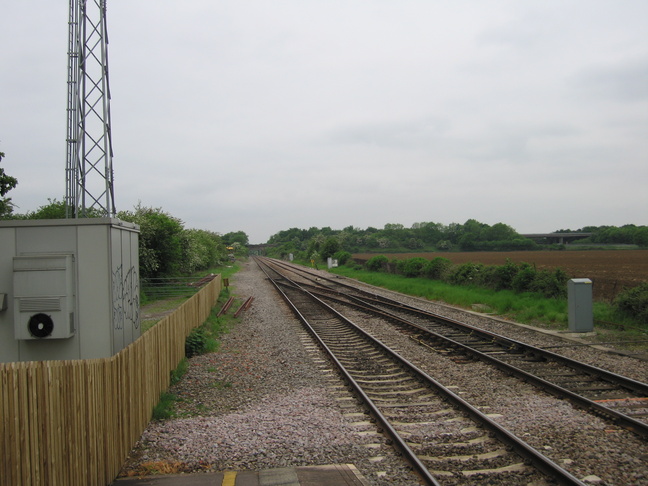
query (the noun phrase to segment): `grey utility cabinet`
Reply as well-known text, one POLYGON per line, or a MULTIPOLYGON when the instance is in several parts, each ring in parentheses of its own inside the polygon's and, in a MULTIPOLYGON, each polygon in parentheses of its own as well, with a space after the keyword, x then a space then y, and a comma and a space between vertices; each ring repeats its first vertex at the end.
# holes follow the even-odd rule
POLYGON ((138 245, 139 229, 136 225, 113 218, 88 218, 83 219, 0 221, 0 362, 105 358, 111 357, 140 336, 139 297, 139 266, 138 245))
POLYGON ((570 332, 589 332, 593 331, 593 305, 592 280, 585 278, 576 278, 568 281, 568 326, 570 332))

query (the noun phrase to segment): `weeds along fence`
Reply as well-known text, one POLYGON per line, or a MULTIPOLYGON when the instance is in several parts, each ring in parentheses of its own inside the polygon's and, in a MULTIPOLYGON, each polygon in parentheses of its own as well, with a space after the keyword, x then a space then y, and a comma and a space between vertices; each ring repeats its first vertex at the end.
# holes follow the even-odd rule
POLYGON ((0 484, 15 486, 41 485, 46 486, 64 485, 69 486, 108 485, 116 477, 130 450, 149 422, 153 408, 169 385, 170 375, 184 356, 184 340, 191 330, 206 320, 221 291, 222 283, 220 274, 168 316, 115 356, 103 359, 63 361, 0 363, 0 484))

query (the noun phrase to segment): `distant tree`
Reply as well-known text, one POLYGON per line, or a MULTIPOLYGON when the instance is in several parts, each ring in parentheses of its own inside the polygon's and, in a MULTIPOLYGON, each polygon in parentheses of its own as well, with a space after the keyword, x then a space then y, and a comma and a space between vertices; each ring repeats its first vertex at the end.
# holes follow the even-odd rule
POLYGON ((432 244, 442 239, 444 235, 443 230, 443 225, 436 223, 421 223, 418 232, 419 236, 425 243, 432 244))
POLYGON ((183 253, 180 270, 184 273, 193 273, 200 270, 204 270, 217 265, 226 259, 227 255, 225 246, 222 242, 221 237, 215 233, 203 230, 195 229, 184 230, 182 237, 182 241, 183 253))
POLYGON ((364 237, 364 246, 367 248, 371 249, 379 247, 379 243, 377 238, 376 237, 372 235, 367 235, 369 236, 364 237))
POLYGON ((401 224, 397 223, 388 223, 384 225, 384 229, 387 230, 401 230, 405 227, 401 224))
POLYGON ((340 243, 337 237, 328 237, 324 242, 321 247, 321 251, 320 252, 321 256, 325 259, 331 257, 340 250, 340 243))
POLYGON ((27 214, 28 219, 62 219, 66 218, 66 207, 64 201, 59 201, 56 199, 52 199, 48 198, 49 204, 41 206, 35 211, 27 214))
POLYGON ((476 245, 477 236, 472 233, 465 233, 460 237, 458 242, 461 250, 466 251, 471 251, 476 249, 477 243, 476 245))
POLYGON ((390 241, 388 238, 382 237, 383 238, 379 238, 376 240, 380 248, 388 248, 390 245, 390 241))
POLYGON ((291 228, 289 229, 280 231, 269 238, 267 243, 272 244, 283 243, 296 240, 302 241, 306 240, 309 236, 307 230, 296 228, 291 228))
POLYGON ((337 234, 337 238, 340 245, 340 248, 345 248, 349 247, 352 242, 352 235, 346 230, 342 230, 337 234))
POLYGON ((439 250, 448 251, 452 249, 453 247, 452 242, 448 240, 439 240, 436 245, 439 250))
MULTIPOLYGON (((67 218, 65 202, 54 199, 48 198, 48 204, 40 206, 37 210, 23 214, 18 214, 14 216, 14 219, 27 219, 31 220, 52 219, 62 219, 67 218)), ((94 218, 105 216, 104 213, 97 208, 91 208, 86 211, 86 217, 94 218)))
POLYGON ((243 246, 247 246, 249 243, 248 235, 242 231, 235 232, 231 232, 226 234, 222 236, 222 239, 225 244, 230 246, 234 243, 238 243, 243 246))
POLYGON ((408 249, 416 249, 423 248, 423 246, 424 246, 422 241, 416 238, 409 238, 406 245, 408 249))
POLYGON ((485 239, 489 241, 501 241, 512 240, 516 238, 518 234, 513 228, 503 223, 497 223, 484 231, 485 239))
MULTIPOLYGON (((16 187, 18 183, 17 179, 6 174, 3 168, 0 166, 0 219, 11 215, 14 206, 10 198, 4 196, 12 189, 16 187)), ((5 156, 4 152, 0 152, 0 163, 5 156)))
POLYGON ((444 240, 448 240, 450 243, 454 244, 458 243, 459 239, 463 233, 463 229, 461 224, 456 223, 450 223, 445 230, 445 236, 444 240))
POLYGON ((587 227, 593 234, 591 241, 595 243, 610 244, 636 244, 642 246, 648 245, 648 227, 644 226, 637 226, 633 224, 629 224, 621 227, 609 226, 603 226, 596 228, 587 227))
POLYGON ((644 247, 648 246, 648 227, 646 226, 640 226, 635 233, 634 238, 634 243, 640 246, 644 247))
POLYGON ((324 235, 318 234, 311 238, 308 244, 307 250, 307 254, 310 259, 315 255, 319 256, 321 247, 324 243, 325 239, 324 235))

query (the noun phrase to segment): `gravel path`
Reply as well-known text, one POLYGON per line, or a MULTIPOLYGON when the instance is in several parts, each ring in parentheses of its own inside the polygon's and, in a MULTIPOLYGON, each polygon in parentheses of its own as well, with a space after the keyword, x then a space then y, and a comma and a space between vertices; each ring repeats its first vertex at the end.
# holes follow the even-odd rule
POLYGON ((168 391, 177 395, 176 412, 180 418, 158 422, 151 422, 132 451, 120 476, 144 474, 277 468, 275 467, 354 463, 375 484, 420 484, 409 469, 376 432, 330 368, 301 325, 284 305, 277 305, 277 293, 254 262, 248 260, 231 280, 234 292, 243 299, 254 296, 252 305, 233 329, 223 337, 219 352, 193 357, 186 377, 168 391))
MULTIPOLYGON (((179 418, 149 424, 125 465, 121 475, 255 469, 340 463, 353 463, 372 485, 394 484, 415 485, 418 481, 378 434, 329 368, 327 363, 286 306, 277 304, 276 293, 255 264, 249 260, 231 280, 236 294, 243 299, 254 295, 254 302, 230 333, 224 336, 219 352, 191 358, 187 376, 169 391, 180 397, 176 408, 179 418)), ((500 397, 487 378, 496 372, 481 363, 463 365, 421 359, 420 363, 430 374, 437 373, 476 403, 490 407, 498 420, 515 432, 528 437, 533 446, 545 452, 579 477, 600 485, 648 485, 648 446, 628 433, 610 427, 603 422, 536 392, 531 387, 511 378, 502 384, 511 393, 500 397), (535 418, 530 424, 520 411, 530 412, 535 418), (469 377, 474 369, 479 369, 479 381, 469 377), (531 400, 523 399, 530 394, 538 395, 531 400), (601 440, 606 457, 601 457, 601 440)), ((550 345, 562 342, 556 338, 503 322, 427 302, 428 309, 459 319, 470 319, 472 324, 537 345, 550 345)), ((559 348, 559 352, 643 381, 648 377, 648 363, 587 348, 559 348)), ((417 350, 403 339, 398 349, 408 349, 414 360, 417 350)))

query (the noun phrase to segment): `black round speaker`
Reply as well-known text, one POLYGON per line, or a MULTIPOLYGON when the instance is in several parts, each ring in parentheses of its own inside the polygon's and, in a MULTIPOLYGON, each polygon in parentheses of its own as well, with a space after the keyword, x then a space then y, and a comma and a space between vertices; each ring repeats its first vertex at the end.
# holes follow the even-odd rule
POLYGON ((41 313, 34 315, 30 317, 28 324, 28 330, 34 337, 43 338, 48 336, 52 333, 54 328, 54 324, 52 318, 48 315, 41 313))

